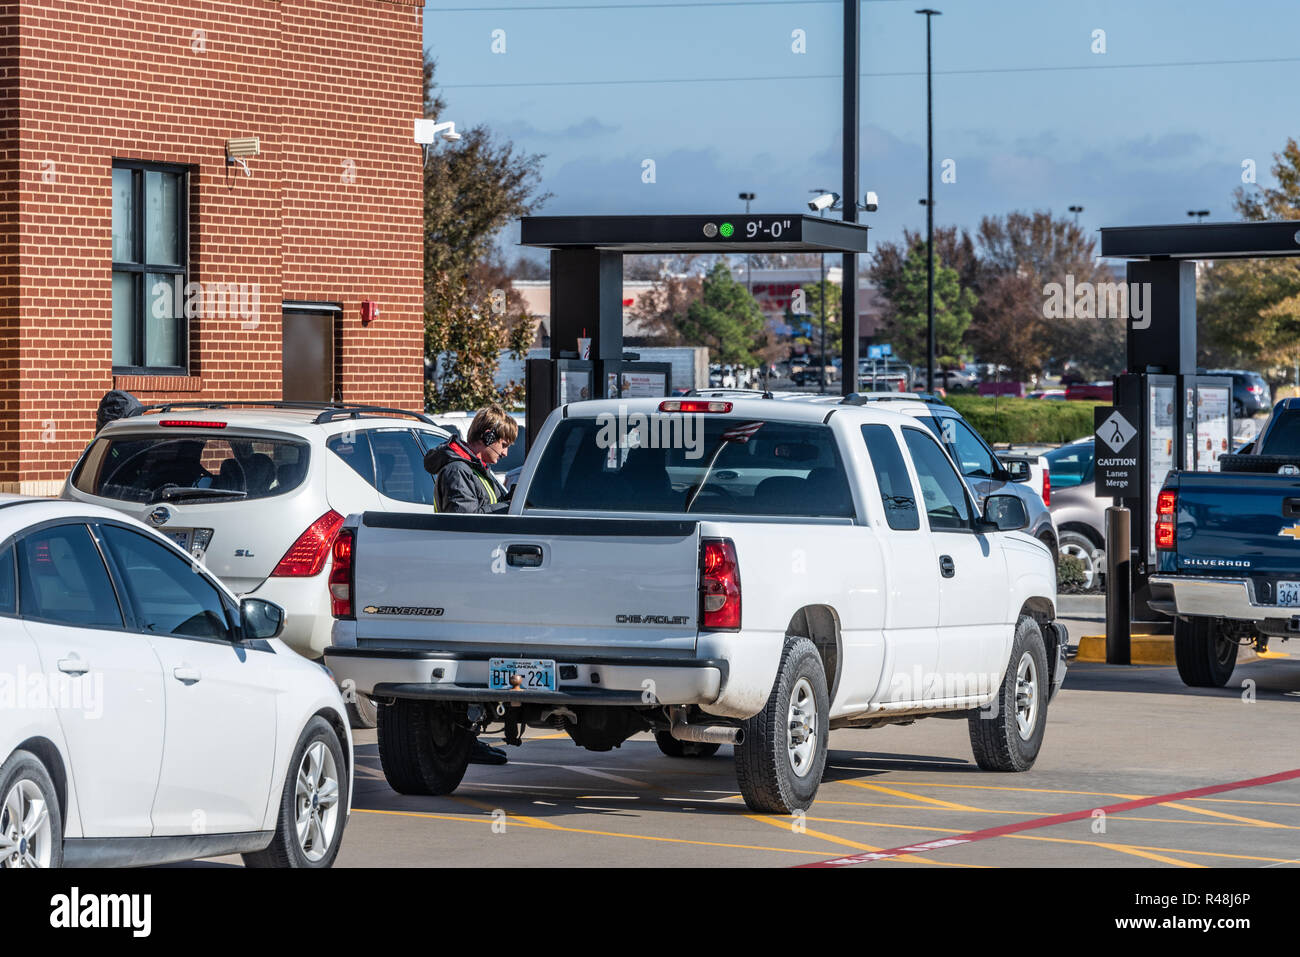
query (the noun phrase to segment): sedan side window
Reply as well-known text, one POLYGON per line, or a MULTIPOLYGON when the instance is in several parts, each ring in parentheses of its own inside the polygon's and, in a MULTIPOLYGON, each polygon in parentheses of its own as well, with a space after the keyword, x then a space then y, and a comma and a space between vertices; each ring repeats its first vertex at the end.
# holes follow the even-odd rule
POLYGON ((888 525, 894 530, 918 530, 920 525, 915 493, 900 450, 892 429, 885 425, 862 425, 862 432, 878 483, 888 525))
POLYGON ((195 566, 163 545, 137 532, 116 525, 102 525, 100 530, 127 590, 140 630, 155 635, 232 640, 232 634, 220 593, 196 570, 195 566))
POLYGON ((914 428, 903 428, 903 435, 915 466, 931 530, 935 531, 964 530, 973 528, 971 505, 963 483, 948 457, 929 434, 914 428))
POLYGON ((23 617, 79 627, 121 629, 123 621, 116 594, 104 563, 86 525, 78 523, 40 529, 25 536, 17 543, 20 605, 23 617))

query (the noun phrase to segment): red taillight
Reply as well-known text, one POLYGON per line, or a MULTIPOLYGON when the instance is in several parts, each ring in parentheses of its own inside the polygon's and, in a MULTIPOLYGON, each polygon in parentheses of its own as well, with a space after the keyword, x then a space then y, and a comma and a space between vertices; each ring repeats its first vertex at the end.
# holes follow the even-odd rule
POLYGON ((160 421, 159 425, 163 427, 196 428, 225 429, 227 422, 204 420, 184 420, 170 419, 160 421))
POLYGON ((1051 502, 1051 493, 1052 489, 1049 469, 1045 468, 1042 471, 1042 498, 1045 506, 1050 506, 1051 502))
POLYGON ((335 538, 332 548, 333 562, 329 578, 329 586, 332 614, 335 618, 350 619, 355 618, 352 604, 353 584, 353 570, 354 532, 350 529, 342 529, 335 538))
POLYGON ((332 510, 320 517, 297 539, 281 559, 272 573, 273 577, 310 577, 320 573, 336 536, 344 520, 343 516, 332 510))
POLYGON ((741 622, 741 595, 738 562, 734 543, 728 539, 706 539, 701 544, 700 617, 700 628, 712 630, 739 630, 741 622))
POLYGON ((1176 543, 1176 518, 1177 502, 1176 491, 1165 490, 1158 493, 1156 510, 1157 522, 1155 529, 1156 548, 1162 550, 1173 550, 1176 543))
POLYGON ((731 402, 712 400, 687 400, 666 400, 660 403, 658 410, 662 412, 708 413, 729 413, 733 407, 731 402))

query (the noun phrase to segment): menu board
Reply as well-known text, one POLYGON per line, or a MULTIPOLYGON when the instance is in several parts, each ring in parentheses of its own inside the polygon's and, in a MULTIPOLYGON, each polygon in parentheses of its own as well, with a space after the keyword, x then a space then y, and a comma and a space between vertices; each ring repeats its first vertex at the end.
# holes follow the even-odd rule
POLYGON ((1196 419, 1196 448, 1195 471, 1219 471, 1218 457, 1230 450, 1230 389, 1222 386, 1200 385, 1197 390, 1196 419))
POLYGON ((1177 410, 1175 406, 1175 388, 1173 384, 1165 385, 1149 384, 1148 405, 1148 469, 1150 513, 1147 517, 1147 533, 1148 561, 1153 562, 1155 557, 1155 504, 1160 490, 1168 474, 1175 466, 1175 455, 1174 444, 1177 434, 1177 410))
POLYGON ((587 371, 561 369, 559 376, 559 399, 561 404, 586 400, 591 398, 590 391, 591 373, 587 371))

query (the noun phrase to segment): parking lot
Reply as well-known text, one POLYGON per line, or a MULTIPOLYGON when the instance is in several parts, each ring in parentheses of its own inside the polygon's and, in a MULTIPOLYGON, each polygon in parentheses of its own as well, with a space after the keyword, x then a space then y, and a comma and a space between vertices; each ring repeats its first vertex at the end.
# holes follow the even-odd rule
MULTIPOLYGON (((357 796, 338 866, 793 866, 994 830, 961 845, 928 849, 858 866, 1296 867, 1300 860, 1300 760, 1286 733, 1300 699, 1300 652, 1280 645, 1290 657, 1240 664, 1228 688, 1212 692, 1185 688, 1173 667, 1125 667, 1075 663, 1051 710, 1045 746, 1033 771, 1018 775, 983 774, 973 763, 964 722, 931 719, 909 726, 833 731, 827 772, 816 802, 803 819, 751 814, 738 796, 729 747, 702 761, 665 758, 646 734, 607 754, 580 750, 562 734, 533 731, 504 767, 471 766, 460 789, 450 797, 406 797, 395 794, 382 779, 373 731, 357 733, 357 796), (1281 780, 1192 795, 1184 793, 1281 774, 1281 780), (1093 811, 1146 798, 1158 801, 1098 815, 1093 811), (1043 821, 1070 812, 1084 812, 1067 821, 1043 821)), ((1072 643, 1103 628, 1095 616, 1069 620, 1072 643)))

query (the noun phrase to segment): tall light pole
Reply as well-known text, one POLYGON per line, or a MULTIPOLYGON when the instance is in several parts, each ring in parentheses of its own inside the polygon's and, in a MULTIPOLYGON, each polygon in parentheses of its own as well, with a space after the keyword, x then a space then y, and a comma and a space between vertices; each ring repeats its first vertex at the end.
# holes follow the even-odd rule
MULTIPOLYGON (((755 192, 740 192, 737 197, 745 202, 745 212, 748 217, 750 211, 750 202, 756 198, 755 192)), ((751 258, 749 254, 746 254, 747 288, 752 298, 752 281, 751 258)))
POLYGON ((1079 223, 1079 214, 1085 209, 1080 205, 1072 205, 1068 207, 1068 211, 1074 214, 1074 223, 1077 229, 1079 223))
POLYGON ((926 16, 927 138, 927 290, 927 391, 934 393, 935 336, 934 288, 933 169, 932 77, 931 24, 933 16, 942 15, 940 11, 926 8, 914 12, 926 16))

